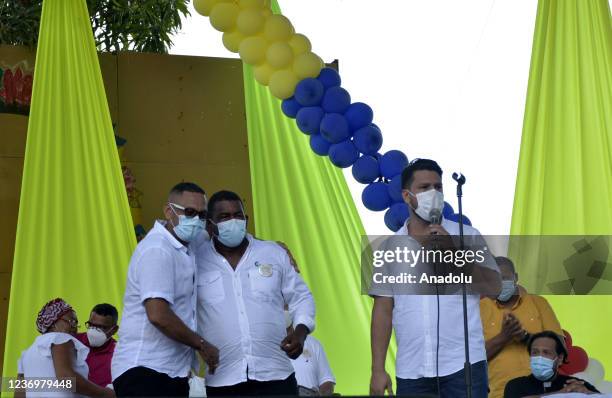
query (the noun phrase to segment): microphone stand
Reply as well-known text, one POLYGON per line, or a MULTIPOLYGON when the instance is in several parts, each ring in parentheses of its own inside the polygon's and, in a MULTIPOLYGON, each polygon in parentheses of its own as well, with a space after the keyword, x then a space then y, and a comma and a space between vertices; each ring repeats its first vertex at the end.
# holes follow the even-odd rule
MULTIPOLYGON (((469 354, 468 322, 467 309, 467 292, 465 283, 462 283, 462 293, 463 315, 464 342, 465 352, 465 358, 464 369, 466 385, 466 393, 467 398, 472 398, 472 383, 471 366, 469 354)), ((464 237, 463 224, 462 201, 462 186, 465 184, 466 180, 465 176, 460 173, 453 173, 452 177, 457 183, 457 189, 459 225, 460 250, 464 250, 464 237)))

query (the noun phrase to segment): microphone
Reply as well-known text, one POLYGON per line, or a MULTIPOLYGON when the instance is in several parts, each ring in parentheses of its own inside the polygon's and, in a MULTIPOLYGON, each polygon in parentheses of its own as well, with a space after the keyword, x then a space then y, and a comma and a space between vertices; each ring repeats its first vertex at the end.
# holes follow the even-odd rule
POLYGON ((429 214, 430 218, 430 223, 436 225, 440 225, 442 220, 442 214, 440 210, 436 209, 432 209, 429 214))

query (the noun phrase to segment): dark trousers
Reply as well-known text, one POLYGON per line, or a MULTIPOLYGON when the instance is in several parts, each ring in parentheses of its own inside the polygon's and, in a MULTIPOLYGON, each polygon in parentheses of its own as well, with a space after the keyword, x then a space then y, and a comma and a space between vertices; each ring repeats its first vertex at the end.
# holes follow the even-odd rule
POLYGON ((125 372, 113 381, 113 387, 117 397, 188 397, 189 393, 189 385, 187 377, 183 377, 172 378, 166 374, 160 373, 145 367, 135 367, 125 372))
MULTIPOLYGON (((396 396, 415 394, 430 394, 437 395, 437 381, 435 377, 430 378, 408 379, 403 379, 397 378, 397 387, 396 396)), ((462 368, 460 371, 446 376, 440 377, 440 398, 464 398, 467 396, 466 391, 465 372, 462 368)), ((487 398, 488 394, 488 378, 486 361, 482 361, 471 365, 472 381, 472 398, 487 398)))
POLYGON ((297 382, 295 378, 295 374, 291 374, 289 377, 283 380, 263 381, 250 380, 230 386, 214 387, 206 386, 206 390, 207 396, 212 397, 214 396, 219 397, 253 396, 276 396, 280 395, 289 396, 297 396, 297 382))

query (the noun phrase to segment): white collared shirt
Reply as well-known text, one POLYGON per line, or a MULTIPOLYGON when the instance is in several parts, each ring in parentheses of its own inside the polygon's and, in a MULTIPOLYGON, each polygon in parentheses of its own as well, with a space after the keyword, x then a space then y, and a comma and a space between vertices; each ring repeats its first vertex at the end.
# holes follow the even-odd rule
POLYGON ((297 359, 291 361, 295 370, 295 375, 298 385, 315 391, 319 391, 319 387, 326 382, 331 382, 335 384, 336 381, 331 369, 324 350, 320 342, 312 336, 308 336, 305 341, 303 353, 297 359))
MULTIPOLYGON (((436 376, 437 312, 437 296, 433 295, 395 294, 392 320, 398 347, 396 358, 396 377, 404 379, 413 379, 436 376)), ((440 310, 439 348, 438 353, 438 375, 443 376, 452 374, 463 369, 465 360, 462 295, 458 294, 439 296, 440 310)), ((480 315, 480 295, 467 295, 467 304, 470 356, 471 364, 486 360, 485 344, 480 315)), ((442 227, 451 235, 459 235, 459 224, 443 218, 442 227)), ((465 237, 481 235, 475 228, 464 224, 464 233, 465 237)), ((483 265, 499 272, 492 257, 489 255, 483 265)), ((394 235, 408 235, 407 224, 394 235)))
POLYGON ((119 339, 113 355, 111 370, 113 380, 131 368, 142 366, 173 377, 187 377, 194 357, 193 349, 166 336, 153 325, 148 319, 144 305, 144 301, 150 298, 161 298, 168 302, 172 311, 191 329, 195 331, 195 271, 195 256, 167 230, 161 222, 156 222, 154 227, 138 245, 130 260, 128 272, 121 326, 119 330, 119 339))
POLYGON ((215 250, 213 240, 200 246, 197 252, 198 273, 197 288, 197 316, 198 334, 220 350, 219 365, 214 374, 206 374, 206 385, 214 387, 233 385, 250 380, 266 381, 287 379, 294 371, 290 359, 279 346, 286 335, 286 326, 283 306, 287 303, 295 325, 302 324, 312 332, 314 328, 315 308, 313 297, 300 275, 296 273, 285 250, 273 242, 258 240, 247 234, 249 245, 234 271, 228 261, 215 250))

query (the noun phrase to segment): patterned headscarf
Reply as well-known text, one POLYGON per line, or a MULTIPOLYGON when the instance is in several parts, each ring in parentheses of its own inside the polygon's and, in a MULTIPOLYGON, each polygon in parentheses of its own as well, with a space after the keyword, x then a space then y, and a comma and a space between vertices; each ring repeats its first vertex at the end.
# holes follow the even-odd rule
POLYGON ((42 334, 46 333, 51 326, 65 314, 68 312, 73 311, 73 308, 61 298, 57 298, 52 300, 45 304, 38 314, 36 321, 36 326, 38 331, 42 334))

